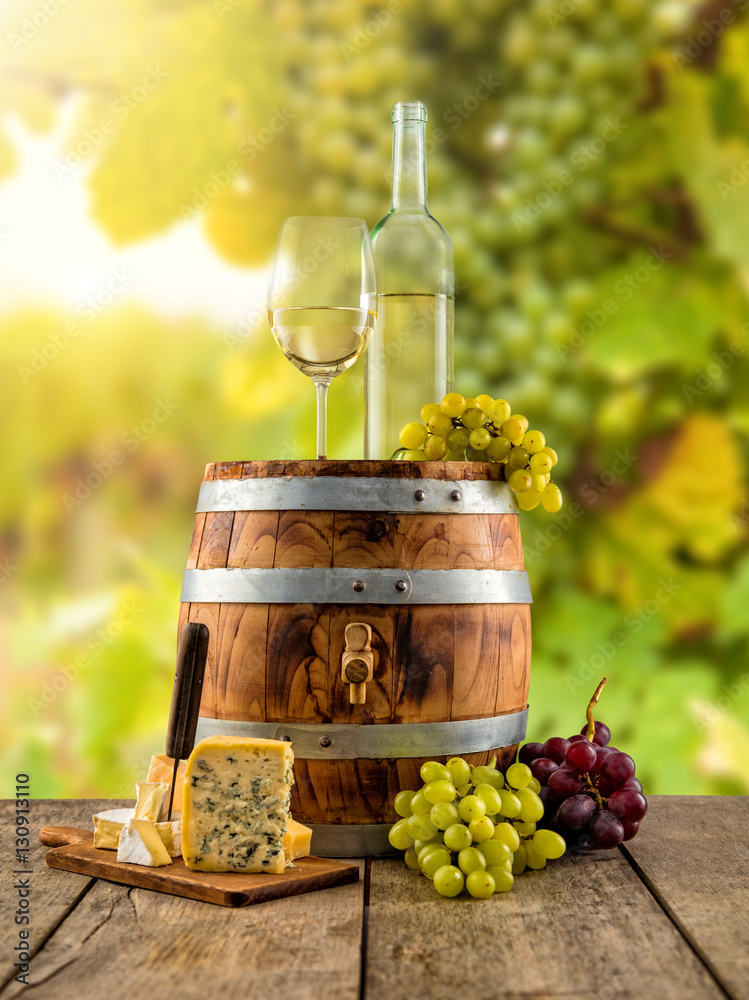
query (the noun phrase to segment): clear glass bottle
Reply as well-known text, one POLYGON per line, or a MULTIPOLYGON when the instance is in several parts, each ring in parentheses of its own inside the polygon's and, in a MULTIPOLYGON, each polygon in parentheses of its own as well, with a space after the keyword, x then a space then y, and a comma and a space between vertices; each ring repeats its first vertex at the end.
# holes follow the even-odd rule
POLYGON ((399 432, 404 424, 419 419, 419 411, 426 402, 437 402, 452 388, 453 368, 454 276, 452 243, 443 226, 428 212, 427 199, 425 123, 428 115, 422 102, 398 102, 393 109, 393 183, 391 211, 375 226, 372 237, 377 287, 377 319, 365 360, 365 458, 388 459, 399 446, 399 432))

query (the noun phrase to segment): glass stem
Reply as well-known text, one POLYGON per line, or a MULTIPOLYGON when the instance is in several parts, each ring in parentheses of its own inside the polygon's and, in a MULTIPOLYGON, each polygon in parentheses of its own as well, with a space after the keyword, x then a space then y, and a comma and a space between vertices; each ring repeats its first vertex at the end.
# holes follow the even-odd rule
POLYGON ((327 399, 327 392, 329 384, 329 380, 321 379, 315 379, 315 384, 317 396, 317 459, 326 459, 326 421, 327 399))

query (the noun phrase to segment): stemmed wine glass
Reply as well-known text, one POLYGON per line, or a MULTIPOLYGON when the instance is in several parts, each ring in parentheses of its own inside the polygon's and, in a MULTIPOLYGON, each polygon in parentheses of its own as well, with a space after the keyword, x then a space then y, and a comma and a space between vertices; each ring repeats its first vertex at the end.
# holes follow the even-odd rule
POLYGON ((286 357, 302 372, 313 379, 317 393, 317 458, 326 458, 326 406, 328 385, 336 375, 352 366, 366 348, 376 319, 376 293, 374 265, 369 234, 365 222, 355 218, 321 217, 292 217, 284 221, 279 232, 268 293, 268 315, 274 338, 286 357))

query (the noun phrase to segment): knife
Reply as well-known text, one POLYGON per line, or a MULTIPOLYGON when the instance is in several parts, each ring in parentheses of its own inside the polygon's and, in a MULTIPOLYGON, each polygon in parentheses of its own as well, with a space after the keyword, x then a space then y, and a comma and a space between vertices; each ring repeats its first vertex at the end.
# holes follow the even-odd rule
POLYGON ((209 643, 209 628, 203 623, 187 622, 181 630, 178 643, 176 667, 166 742, 166 754, 174 760, 173 778, 170 791, 168 819, 171 820, 176 779, 180 761, 189 757, 194 745, 209 643))

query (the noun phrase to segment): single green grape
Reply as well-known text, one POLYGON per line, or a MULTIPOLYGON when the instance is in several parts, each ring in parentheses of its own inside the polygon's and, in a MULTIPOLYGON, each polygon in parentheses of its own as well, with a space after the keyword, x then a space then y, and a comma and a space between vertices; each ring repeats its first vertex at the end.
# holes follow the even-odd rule
POLYGON ((482 816, 486 814, 486 805, 482 799, 475 795, 469 794, 460 800, 458 804, 459 813, 462 820, 467 823, 478 816, 482 816))
POLYGON ((517 493, 522 493, 530 490, 532 483, 532 477, 530 473, 522 469, 517 469, 511 473, 509 480, 509 484, 512 490, 517 493))
POLYGON ((533 776, 530 768, 525 764, 517 762, 509 766, 506 772, 506 780, 509 787, 516 789, 526 788, 533 776))
POLYGON ((557 465, 558 460, 558 456, 556 451, 552 448, 548 446, 544 446, 541 453, 547 455, 551 459, 552 467, 557 465))
POLYGON ((501 810, 501 799, 496 788, 488 783, 482 783, 475 787, 474 794, 481 798, 486 807, 486 815, 491 816, 498 814, 501 810))
POLYGON ((499 841, 507 846, 512 854, 520 847, 520 837, 517 831, 510 823, 504 822, 496 823, 493 839, 499 841))
POLYGON ((465 461, 465 455, 463 451, 455 451, 448 449, 444 457, 444 462, 461 462, 465 461))
POLYGON ((488 816, 487 815, 477 816, 470 820, 468 827, 469 832, 476 843, 481 843, 492 839, 494 831, 494 824, 488 816))
POLYGON ((456 788, 451 781, 445 779, 441 779, 427 783, 423 789, 424 795, 427 801, 434 805, 438 803, 452 803, 457 794, 456 788))
POLYGON ((508 845, 496 839, 492 839, 484 842, 479 843, 477 849, 482 853, 486 860, 487 866, 496 865, 502 865, 511 860, 513 854, 508 845))
POLYGON ((516 497, 519 508, 525 511, 533 510, 542 502, 542 495, 531 491, 525 491, 517 494, 516 497))
POLYGON ((534 777, 532 777, 527 787, 531 790, 538 794, 542 787, 539 781, 534 777))
POLYGON ((443 459, 447 451, 447 445, 445 439, 436 435, 429 435, 423 447, 424 452, 428 460, 435 461, 443 459))
POLYGON ((566 843, 561 835, 551 830, 546 829, 536 830, 531 841, 534 851, 539 855, 548 859, 557 859, 563 856, 566 849, 566 843))
POLYGON ((541 451, 545 446, 545 437, 542 432, 536 430, 532 430, 526 432, 523 438, 523 447, 531 454, 535 454, 541 451))
POLYGON ((421 449, 410 449, 405 451, 402 457, 402 460, 407 461, 426 461, 426 453, 421 449))
POLYGON ((494 462, 500 462, 507 458, 510 453, 512 446, 509 440, 500 435, 500 436, 493 438, 486 450, 488 458, 494 462))
POLYGON ((481 394, 476 397, 476 402, 487 417, 490 417, 490 410, 494 402, 493 398, 486 394, 481 394))
POLYGON ((534 870, 539 870, 545 868, 547 859, 538 852, 534 847, 533 842, 526 843, 526 863, 528 867, 534 870))
POLYGON ((515 416, 513 416, 503 422, 500 428, 501 435, 510 440, 513 445, 520 446, 524 435, 524 428, 522 422, 515 416))
POLYGON ((478 406, 467 406, 461 417, 462 425, 470 430, 479 428, 483 426, 485 418, 483 411, 478 406))
POLYGON ((471 779, 471 766, 463 758, 457 757, 453 757, 446 762, 446 768, 454 785, 459 788, 461 786, 469 783, 471 779))
POLYGON ((400 443, 405 449, 420 449, 427 439, 427 429, 423 424, 416 422, 412 422, 407 424, 401 429, 399 437, 400 443))
POLYGON ((531 472, 531 486, 529 491, 536 494, 541 497, 546 487, 549 478, 545 475, 541 475, 531 472))
POLYGON ((450 850, 458 852, 472 845, 473 839, 467 827, 461 823, 455 823, 447 828, 444 832, 444 843, 450 850))
POLYGON ((481 899, 488 898, 494 894, 496 886, 494 878, 485 871, 473 871, 467 876, 465 885, 468 892, 472 897, 481 899))
POLYGON ((408 867, 414 870, 420 870, 420 867, 417 854, 414 847, 408 847, 405 852, 404 857, 405 862, 408 867))
POLYGON ((446 439, 446 445, 448 450, 455 452, 463 452, 468 447, 470 431, 464 427, 453 427, 448 433, 446 439))
POLYGON ((513 824, 516 830, 521 837, 530 837, 536 832, 536 822, 528 822, 518 819, 515 820, 513 820, 513 824))
POLYGON ((394 801, 394 809, 399 816, 408 818, 412 813, 411 802, 415 794, 414 791, 404 790, 396 794, 394 801))
POLYGON ((477 451, 484 452, 488 447, 492 440, 490 432, 484 426, 471 430, 469 437, 469 446, 477 451))
POLYGON ((457 806, 452 802, 439 802, 433 806, 430 812, 430 818, 433 824, 440 830, 444 831, 450 826, 460 822, 459 812, 457 806))
POLYGON ((473 448, 469 444, 465 453, 465 460, 473 462, 478 461, 482 462, 487 460, 486 450, 473 448))
POLYGON ((526 787, 518 790, 515 794, 521 804, 521 810, 519 814, 519 819, 525 822, 537 822, 543 817, 544 813, 543 803, 536 793, 526 787))
POLYGON ((562 494, 558 487, 553 483, 549 483, 545 488, 541 498, 541 502, 544 508, 547 512, 554 513, 560 510, 563 502, 562 494))
POLYGON ((466 402, 465 397, 458 393, 453 392, 445 395, 440 404, 442 413, 451 418, 457 418, 461 416, 466 407, 466 402))
POLYGON ((440 437, 445 438, 453 426, 451 418, 444 413, 442 412, 436 414, 429 420, 428 427, 428 431, 433 435, 440 437))
POLYGON ((486 870, 486 874, 492 877, 495 883, 495 892, 506 892, 513 888, 514 878, 510 870, 503 866, 488 866, 486 870))
POLYGON ((529 425, 529 421, 524 415, 520 414, 514 414, 513 417, 521 423, 522 427, 522 431, 523 437, 528 429, 529 425))
POLYGON ((449 851, 443 847, 441 848, 437 847, 430 850, 421 856, 419 860, 419 864, 422 872, 427 878, 432 878, 438 869, 451 863, 451 856, 449 851))
MULTIPOLYGON (((504 787, 504 775, 492 764, 487 765, 479 765, 472 768, 471 773, 471 780, 474 785, 478 785, 486 783, 497 789, 504 787)), ((495 761, 496 757, 491 759, 495 761)))
MULTIPOLYGON (((466 409, 467 410, 470 408, 479 408, 477 400, 475 397, 465 397, 466 409)), ((465 414, 465 410, 464 413, 461 417, 462 420, 465 414)))
POLYGON ((511 417, 511 407, 507 400, 501 399, 497 399, 490 406, 488 415, 494 424, 500 427, 511 417))
POLYGON ((531 454, 530 459, 530 467, 532 472, 540 475, 549 474, 552 468, 552 461, 549 455, 542 451, 542 452, 531 454))
POLYGON ((518 469, 524 470, 528 464, 529 454, 526 449, 521 446, 514 446, 510 452, 507 459, 507 467, 513 470, 518 469))
POLYGON ((414 846, 415 839, 410 833, 407 828, 407 819, 401 819, 392 826, 388 834, 388 838, 391 845, 398 850, 405 850, 410 847, 414 846))
POLYGON ((428 802, 428 801, 424 795, 423 789, 422 789, 413 794, 410 803, 411 813, 414 814, 420 813, 425 814, 430 812, 432 804, 428 802))
POLYGON ((438 832, 428 815, 419 813, 413 815, 407 819, 405 821, 408 834, 416 840, 417 839, 425 841, 429 840, 435 836, 438 832))
POLYGON ((514 853, 513 857, 512 872, 513 876, 520 874, 524 871, 527 865, 527 851, 525 845, 521 844, 514 853))
POLYGON ((435 890, 443 897, 451 898, 459 895, 463 890, 465 883, 465 878, 463 872, 457 867, 451 864, 448 864, 437 870, 434 874, 433 882, 435 890))
POLYGON ((502 803, 502 807, 501 812, 502 816, 512 819, 518 816, 521 810, 521 803, 515 794, 508 790, 500 788, 499 793, 502 803))
POLYGON ((440 834, 426 841, 415 840, 414 850, 419 860, 423 854, 435 847, 444 847, 444 842, 440 834))
POLYGON ((420 412, 421 419, 425 425, 428 424, 430 419, 435 415, 441 412, 441 408, 439 403, 428 403, 423 406, 420 412))
POLYGON ((444 765, 436 761, 427 761, 420 767, 420 775, 423 782, 428 783, 444 780, 450 781, 450 773, 444 765))
POLYGON ((483 854, 475 847, 468 847, 461 850, 458 854, 458 864, 461 870, 466 874, 478 870, 484 870, 486 867, 486 860, 483 854))

